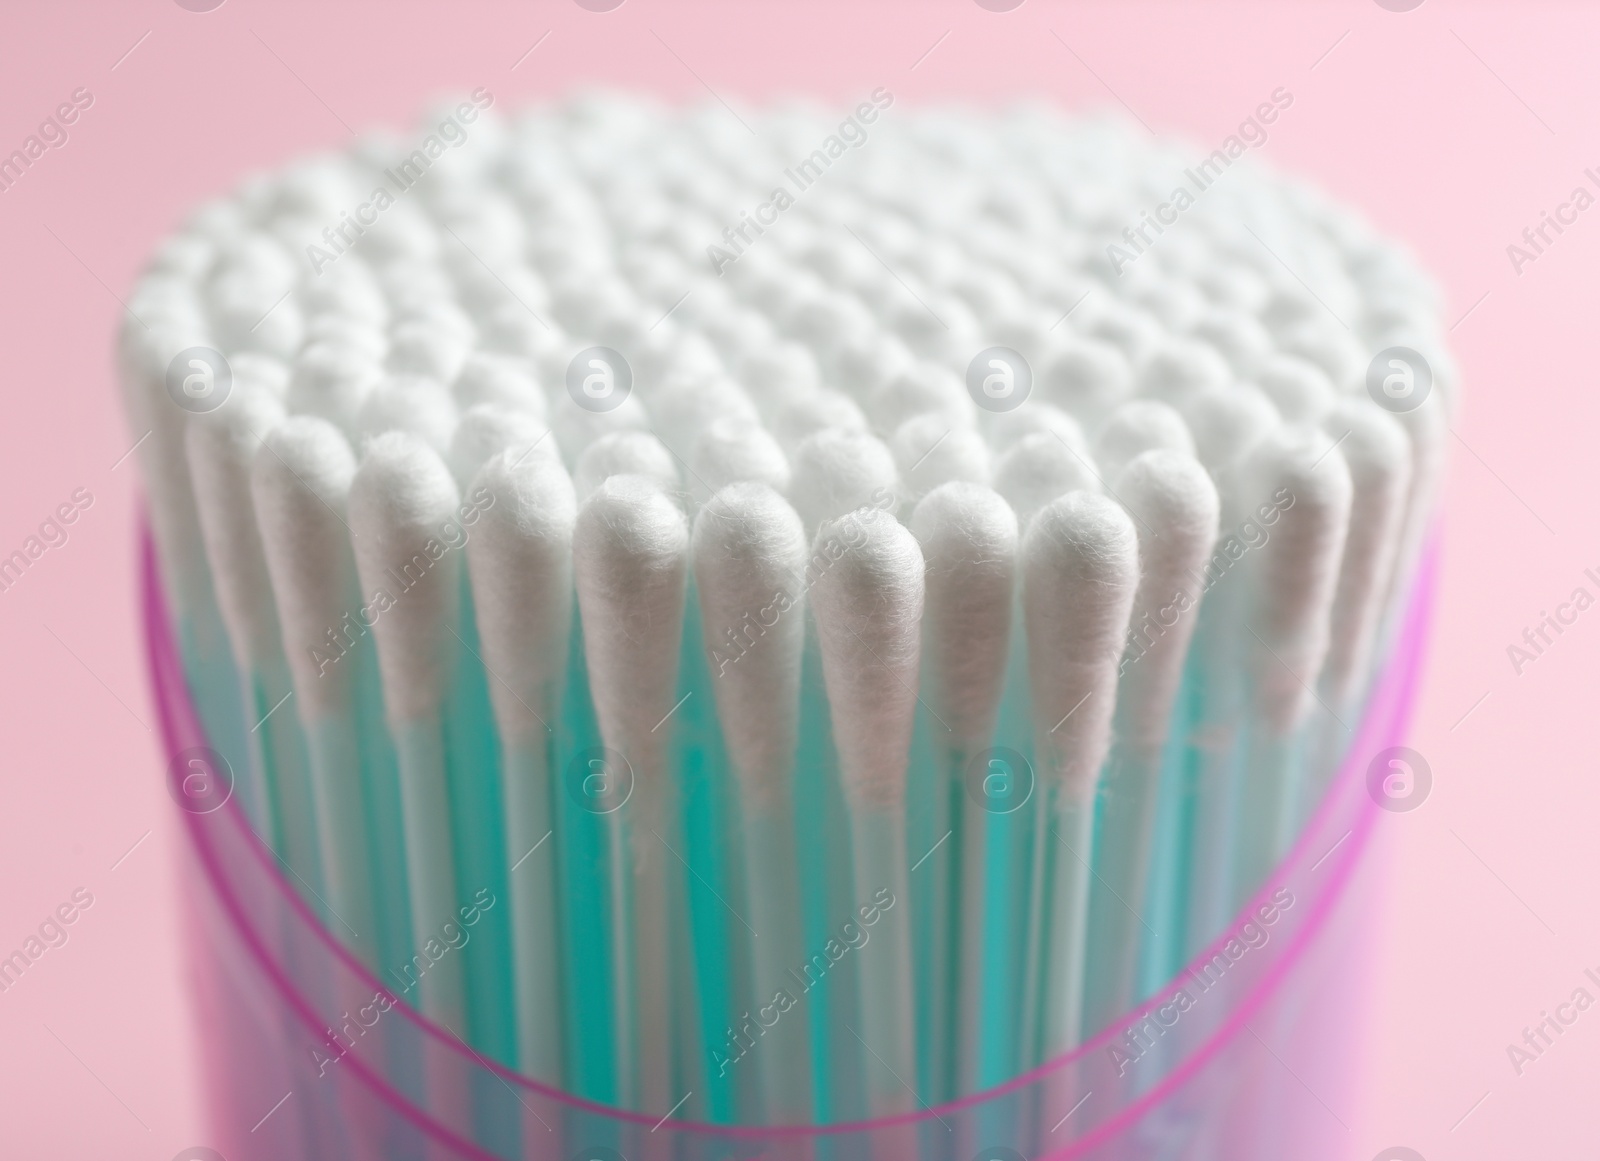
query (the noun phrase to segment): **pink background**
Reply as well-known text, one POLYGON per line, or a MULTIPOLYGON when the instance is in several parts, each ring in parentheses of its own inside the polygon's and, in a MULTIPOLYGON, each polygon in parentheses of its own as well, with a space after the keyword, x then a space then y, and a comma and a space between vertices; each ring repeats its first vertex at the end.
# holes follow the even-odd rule
POLYGON ((341 146, 350 127, 410 118, 438 89, 486 86, 503 106, 587 81, 637 83, 682 98, 804 91, 843 101, 883 84, 905 101, 1049 92, 1074 108, 1122 101, 1155 129, 1216 142, 1280 85, 1295 95, 1264 149, 1277 164, 1310 175, 1416 249, 1443 282, 1466 391, 1446 493, 1445 555, 1438 625, 1412 743, 1432 764, 1435 788, 1420 810, 1384 818, 1378 845, 1391 875, 1361 1101, 1332 1110, 1326 1130, 1358 1161, 1401 1143, 1434 1160, 1578 1155, 1600 1137, 1600 1009, 1592 1010, 1518 1077, 1505 1048, 1600 968, 1600 877, 1594 860, 1600 733, 1580 725, 1600 650, 1600 611, 1585 616, 1518 677, 1505 652, 1524 630, 1600 567, 1600 518, 1580 471, 1600 409, 1590 376, 1598 340, 1585 294, 1600 247, 1600 212, 1585 215, 1519 276, 1505 248, 1585 179, 1600 114, 1592 67, 1600 14, 1575 7, 1428 3, 1398 15, 1371 2, 1183 5, 1028 2, 1003 15, 962 0, 709 6, 634 0, 603 16, 572 3, 274 4, 234 0, 203 16, 164 0, 6 12, 0 44, 0 153, 9 153, 79 85, 95 94, 65 146, 51 151, 0 197, 0 332, 9 416, 0 427, 0 556, 8 553, 79 486, 95 496, 64 546, 50 550, 0 601, 0 725, 5 773, 0 809, 0 951, 8 952, 80 886, 96 901, 0 1001, 0 1155, 164 1161, 206 1140, 174 909, 177 829, 164 790, 134 611, 136 461, 114 466, 132 442, 110 374, 110 336, 139 261, 193 203, 307 149, 341 146))

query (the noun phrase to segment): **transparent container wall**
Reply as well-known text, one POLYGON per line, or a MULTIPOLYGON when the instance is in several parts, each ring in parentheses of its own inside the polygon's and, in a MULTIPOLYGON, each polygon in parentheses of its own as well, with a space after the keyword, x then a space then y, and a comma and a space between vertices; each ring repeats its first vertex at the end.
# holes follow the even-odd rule
POLYGON ((221 786, 210 796, 175 783, 200 776, 183 752, 206 745, 147 550, 144 595, 150 660, 177 801, 183 802, 188 917, 193 982, 215 1146, 231 1161, 560 1158, 564 1161, 712 1161, 723 1158, 1003 1161, 1045 1158, 1307 1161, 1336 1155, 1344 1137, 1338 1114, 1349 1108, 1376 875, 1362 865, 1369 837, 1384 812, 1369 789, 1368 769, 1380 751, 1402 741, 1426 630, 1432 566, 1426 565, 1345 761, 1291 851, 1224 933, 1138 1009, 1066 1056, 998 1088, 901 1118, 822 1127, 738 1128, 655 1120, 576 1099, 497 1067, 410 1008, 339 945, 290 887, 221 786))

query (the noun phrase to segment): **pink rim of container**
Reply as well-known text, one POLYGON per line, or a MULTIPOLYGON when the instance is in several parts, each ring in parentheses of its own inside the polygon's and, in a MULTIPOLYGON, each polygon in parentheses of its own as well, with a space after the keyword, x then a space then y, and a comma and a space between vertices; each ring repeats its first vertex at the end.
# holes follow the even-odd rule
MULTIPOLYGON (((1383 809, 1367 791, 1368 764, 1378 751, 1403 741, 1425 648, 1438 556, 1436 541, 1423 555, 1407 609, 1343 763, 1289 853, 1223 932, 1146 1002, 1074 1050, 993 1088, 892 1118, 821 1125, 731 1125, 664 1119, 591 1101, 539 1083, 486 1059, 402 1001, 391 1009, 435 1045, 460 1057, 462 1066, 495 1075, 514 1092, 534 1094, 556 1105, 654 1132, 662 1128, 707 1139, 768 1142, 863 1135, 967 1114, 1058 1076, 1122 1040, 1159 1010, 1174 988, 1214 961, 1239 927, 1297 873, 1333 861, 1301 923, 1219 1025, 1157 1080, 1088 1132, 1041 1156, 1056 1161, 1084 1157, 1131 1127, 1227 1047, 1274 994, 1327 926, 1328 917, 1342 897, 1383 809), (1331 848, 1326 840, 1341 824, 1347 828, 1331 848)), ((345 973, 376 993, 394 994, 334 937, 279 871, 275 858, 248 826, 237 801, 205 814, 181 810, 190 842, 220 908, 293 1018, 334 1053, 342 1050, 311 1003, 277 957, 220 863, 218 843, 236 844, 249 852, 256 872, 273 885, 284 907, 345 973)), ((187 748, 207 745, 206 733, 191 699, 162 590, 153 543, 146 532, 142 547, 141 589, 148 658, 168 758, 187 748)), ((440 1122, 358 1056, 341 1057, 376 1099, 427 1137, 467 1158, 501 1161, 496 1155, 440 1122)))

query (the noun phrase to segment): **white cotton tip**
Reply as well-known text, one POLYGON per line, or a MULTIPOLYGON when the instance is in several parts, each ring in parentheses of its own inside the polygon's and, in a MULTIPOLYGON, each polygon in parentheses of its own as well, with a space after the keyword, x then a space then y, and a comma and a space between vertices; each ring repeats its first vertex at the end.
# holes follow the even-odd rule
POLYGON ((1130 745, 1153 757, 1163 745, 1204 589, 1204 569, 1218 535, 1220 500, 1215 484, 1199 462, 1178 450, 1156 449, 1140 453, 1116 478, 1115 492, 1137 522, 1141 575, 1131 617, 1128 645, 1122 663, 1123 685, 1118 714, 1130 745))
POLYGON ((356 617, 374 633, 387 716, 396 726, 422 721, 438 713, 446 692, 456 640, 452 632, 459 612, 459 550, 466 536, 457 485, 441 457, 429 444, 409 433, 392 431, 370 440, 351 485, 348 514, 363 604, 356 617))
POLYGON ((411 319, 395 326, 390 333, 390 348, 385 364, 391 373, 423 376, 449 384, 459 373, 471 349, 470 341, 449 330, 422 319, 411 319))
POLYGON ((119 348, 125 349, 134 335, 145 335, 148 327, 152 330, 172 329, 199 332, 207 328, 205 313, 198 299, 194 283, 180 276, 148 273, 141 278, 128 301, 128 311, 119 330, 119 348))
POLYGON ((465 487, 488 461, 503 452, 512 451, 514 460, 522 457, 559 459, 559 451, 547 425, 527 413, 490 403, 481 403, 467 409, 454 431, 449 451, 448 461, 459 483, 465 487))
POLYGON ((1388 413, 1355 399, 1339 404, 1325 419, 1323 431, 1328 440, 1337 441, 1353 482, 1351 512, 1331 619, 1329 651, 1324 669, 1324 680, 1336 705, 1348 704, 1368 673, 1400 543, 1411 480, 1411 444, 1402 425, 1388 413))
POLYGON ((1330 613, 1336 590, 1352 500, 1351 475, 1342 456, 1321 433, 1286 427, 1268 435, 1246 458, 1239 471, 1239 496, 1249 507, 1238 513, 1242 526, 1256 528, 1264 537, 1250 569, 1254 580, 1247 616, 1257 708, 1271 729, 1281 734, 1291 731, 1304 717, 1329 644, 1330 613))
POLYGON ((363 406, 383 377, 382 367, 369 354, 348 347, 319 343, 308 347, 297 356, 292 367, 287 403, 292 412, 317 416, 332 422, 348 435, 358 435, 363 406))
POLYGON ((184 222, 184 233, 210 240, 219 248, 233 244, 248 231, 249 223, 245 208, 240 202, 232 199, 220 198, 201 203, 184 222))
POLYGON ((420 438, 442 456, 448 455, 458 418, 455 406, 448 392, 438 380, 416 375, 392 375, 378 384, 365 399, 358 417, 357 428, 363 440, 369 440, 389 431, 402 431, 420 438))
POLYGON ((811 591, 820 645, 823 672, 846 795, 854 808, 891 809, 903 805, 910 738, 915 716, 924 592, 924 560, 916 538, 888 512, 861 508, 823 525, 815 539, 812 568, 816 573, 811 591))
POLYGON ((298 296, 309 315, 330 314, 364 322, 378 329, 388 323, 389 305, 370 269, 352 255, 337 264, 324 269, 321 274, 304 285, 298 296))
POLYGON ((649 398, 649 409, 652 425, 664 444, 681 456, 689 457, 698 437, 713 421, 720 419, 739 420, 751 425, 759 424, 758 413, 746 394, 732 380, 718 376, 713 378, 682 377, 671 379, 649 398))
POLYGON ((1061 312, 1024 305, 1007 311, 995 319, 985 332, 993 344, 1010 348, 1020 353, 1035 367, 1051 354, 1056 344, 1060 331, 1061 312))
POLYGON ((986 323, 997 321, 1023 309, 1025 300, 1014 279, 1002 270, 973 265, 958 275, 948 288, 960 297, 974 312, 977 317, 986 323))
POLYGON ((821 373, 815 356, 808 348, 798 343, 785 341, 755 349, 740 361, 736 378, 745 389, 765 420, 771 420, 787 405, 815 392, 821 384, 821 373))
POLYGON ((305 323, 299 306, 292 296, 283 299, 283 290, 267 282, 256 281, 250 275, 238 274, 212 282, 207 295, 207 305, 213 331, 222 347, 229 351, 256 350, 284 358, 290 358, 302 343, 305 323))
POLYGON ((977 432, 968 427, 952 427, 943 416, 935 414, 923 414, 907 419, 895 431, 890 443, 907 500, 917 501, 941 485, 953 481, 987 485, 990 477, 990 447, 977 432))
POLYGON ((630 287, 612 274, 595 278, 592 271, 585 269, 578 277, 566 276, 553 280, 550 287, 554 304, 553 312, 558 322, 570 333, 590 335, 608 319, 627 317, 640 308, 630 287))
POLYGON ((1029 401, 1027 405, 1008 412, 996 413, 988 423, 986 432, 990 443, 996 452, 1003 452, 1026 436, 1037 433, 1054 434, 1075 449, 1087 454, 1088 444, 1081 423, 1061 408, 1047 403, 1029 401))
POLYGON ((451 386, 451 392, 458 407, 464 411, 476 405, 488 403, 518 411, 543 422, 547 413, 546 401, 529 364, 522 359, 495 353, 479 351, 469 356, 451 386))
POLYGON ((1407 596, 1405 588, 1411 584, 1416 566, 1427 541, 1433 518, 1433 499, 1442 481, 1446 457, 1446 444, 1450 429, 1446 404, 1430 399, 1411 411, 1396 413, 1395 417, 1410 438, 1412 472, 1399 554, 1390 587, 1390 604, 1403 601, 1407 596))
POLYGON ((636 394, 631 394, 618 406, 609 411, 595 412, 578 405, 566 390, 555 392, 551 416, 551 423, 565 461, 574 467, 585 448, 605 435, 628 431, 646 431, 650 425, 648 416, 636 394))
MULTIPOLYGON (((650 372, 654 376, 650 385, 667 382, 671 378, 680 376, 706 378, 726 375, 727 370, 724 358, 706 335, 677 328, 670 321, 654 333, 659 336, 651 347, 645 347, 644 354, 655 360, 653 364, 641 368, 641 373, 650 372)), ((777 336, 771 336, 771 344, 778 344, 777 336)))
POLYGON ((782 330, 790 337, 804 344, 822 358, 826 358, 855 337, 872 332, 875 328, 874 318, 868 308, 852 295, 833 291, 825 291, 805 297, 777 320, 782 330))
POLYGON ((302 353, 314 347, 327 346, 339 349, 348 349, 364 354, 371 360, 381 366, 388 353, 389 345, 386 333, 379 327, 360 319, 338 314, 320 314, 309 318, 303 343, 302 353))
POLYGON ((800 517, 776 491, 760 482, 739 482, 720 489, 696 516, 692 539, 692 561, 719 715, 731 762, 740 779, 744 808, 757 810, 777 804, 789 791, 798 731, 799 691, 805 624, 803 607, 807 545, 800 517))
POLYGON ((1086 455, 1070 446, 1055 432, 1039 432, 1022 438, 998 458, 993 469, 994 487, 1007 501, 1016 513, 1021 528, 1026 529, 1034 514, 1058 497, 1076 490, 1099 491, 1099 485, 1093 468, 1086 455))
POLYGON ((145 268, 145 276, 168 274, 190 281, 203 280, 216 256, 215 242, 197 235, 180 233, 171 236, 161 243, 145 268))
POLYGON ((630 430, 610 433, 602 436, 584 449, 577 459, 574 475, 576 491, 581 503, 609 477, 624 475, 644 477, 669 495, 677 494, 681 486, 677 464, 670 452, 655 436, 641 430, 630 430))
POLYGON ((935 711, 949 729, 948 746, 972 755, 987 746, 994 732, 1004 680, 1018 564, 1019 533, 1016 515, 998 493, 976 484, 951 481, 926 494, 913 511, 909 525, 921 546, 926 565, 923 628, 923 663, 935 711))
POLYGON ((858 400, 866 398, 914 363, 914 357, 909 349, 895 336, 879 332, 856 337, 833 353, 824 365, 824 379, 858 400))
POLYGON ((1213 300, 1224 307, 1254 315, 1266 301, 1270 291, 1269 285, 1260 274, 1250 267, 1223 258, 1211 262, 1196 274, 1196 285, 1213 300))
POLYGON ((1139 394, 1181 409, 1201 391, 1227 385, 1234 381, 1234 373, 1222 355, 1202 341, 1174 337, 1156 348, 1141 367, 1138 378, 1139 394))
POLYGON ((427 331, 448 335, 470 348, 477 338, 477 328, 470 315, 452 298, 448 279, 441 279, 439 290, 435 293, 418 286, 410 286, 398 296, 390 329, 397 333, 403 331, 414 332, 419 335, 427 331), (413 290, 422 290, 414 299, 409 296, 413 290))
POLYGON ((1143 452, 1160 448, 1190 456, 1195 454, 1194 441, 1181 415, 1169 405, 1146 399, 1136 399, 1120 407, 1102 427, 1095 444, 1095 458, 1104 479, 1113 481, 1130 461, 1143 452))
POLYGON ((376 267, 399 261, 431 260, 436 257, 440 248, 439 232, 428 219, 425 212, 402 199, 384 210, 376 225, 368 228, 357 244, 355 251, 376 267))
POLYGON ((824 522, 866 506, 891 509, 897 501, 897 472, 893 455, 883 443, 869 434, 843 429, 826 429, 805 439, 796 448, 791 459, 790 497, 809 530, 814 530, 824 522))
POLYGON ((790 476, 789 464, 776 440, 764 429, 739 418, 717 419, 703 430, 694 444, 690 477, 691 491, 697 503, 703 504, 716 492, 735 482, 746 481, 764 483, 778 493, 787 492, 790 476))
POLYGON ((186 445, 196 504, 217 600, 239 666, 246 670, 276 655, 280 647, 274 601, 249 487, 251 464, 264 437, 284 418, 283 406, 268 393, 238 390, 238 384, 226 404, 214 411, 192 417, 186 431, 186 445))
POLYGON ((446 273, 431 260, 412 257, 403 257, 376 263, 372 267, 375 279, 389 302, 393 324, 398 325, 404 317, 440 303, 449 303, 453 294, 453 287, 446 273))
POLYGON ((496 306, 477 319, 480 348, 485 351, 525 358, 537 363, 541 354, 552 348, 567 352, 568 346, 553 321, 543 316, 535 317, 517 302, 496 306))
POLYGON ((1132 291, 1131 300, 1147 310, 1171 331, 1190 331, 1201 315, 1206 305, 1205 297, 1196 289, 1186 283, 1174 280, 1152 272, 1152 276, 1140 282, 1132 291))
POLYGON ((291 416, 272 430, 252 462, 250 486, 281 628, 282 642, 297 693, 299 712, 308 723, 349 711, 352 670, 341 658, 365 629, 357 619, 359 600, 346 514, 349 491, 356 469, 355 457, 345 436, 329 421, 310 416, 291 416))
POLYGON ((290 370, 283 360, 264 353, 252 351, 241 351, 231 356, 229 360, 236 389, 242 386, 245 391, 263 393, 282 403, 286 402, 290 380, 290 370))
POLYGON ((353 176, 344 158, 337 155, 325 155, 298 161, 282 174, 271 199, 272 209, 278 213, 301 213, 317 217, 336 218, 353 201, 359 201, 362 191, 352 183, 353 176))
POLYGON ((298 275, 297 263, 278 240, 265 233, 249 232, 233 236, 220 244, 218 262, 211 275, 213 291, 222 283, 231 282, 241 285, 252 285, 268 296, 267 302, 294 286, 298 275))
POLYGON ((1286 422, 1294 424, 1317 425, 1335 403, 1336 394, 1326 372, 1313 363, 1293 355, 1274 354, 1258 363, 1252 380, 1273 403, 1286 422))
POLYGON ((186 411, 174 404, 164 381, 170 361, 186 348, 208 343, 204 332, 158 324, 147 331, 130 318, 119 336, 121 383, 135 441, 150 431, 150 437, 138 444, 138 454, 150 493, 152 522, 162 560, 163 578, 174 600, 204 601, 207 571, 185 449, 186 411))
POLYGON ((688 531, 683 513, 654 483, 636 476, 615 476, 603 482, 580 506, 573 538, 575 578, 595 709, 604 743, 624 755, 639 779, 660 777, 671 729, 661 725, 674 705, 687 576, 688 531))
POLYGON ((1251 447, 1280 424, 1280 417, 1274 405, 1260 390, 1246 383, 1233 386, 1211 388, 1196 395, 1186 406, 1185 416, 1199 459, 1214 476, 1224 473, 1251 447))
POLYGON ((1229 363, 1237 377, 1248 378, 1257 364, 1271 352, 1273 343, 1271 335, 1255 316, 1245 311, 1224 306, 1215 306, 1203 312, 1188 330, 1192 336, 1216 349, 1229 363))
POLYGON ((913 365, 877 389, 867 400, 867 413, 877 430, 884 433, 894 432, 906 419, 925 414, 937 415, 945 420, 947 427, 959 426, 970 427, 975 423, 976 408, 961 378, 944 366, 924 361, 913 365))
POLYGON ((1077 492, 1056 499, 1042 509, 1026 529, 1022 545, 1023 607, 1036 744, 1045 776, 1055 778, 1078 801, 1091 797, 1110 744, 1119 665, 1139 577, 1138 540, 1133 521, 1118 503, 1097 494, 1077 492))
POLYGON ((773 433, 783 447, 791 451, 811 435, 830 427, 866 433, 869 429, 866 417, 855 401, 840 392, 829 389, 821 389, 805 393, 781 405, 771 424, 773 433))
POLYGON ((930 291, 925 286, 920 293, 921 301, 903 294, 891 299, 887 305, 885 324, 920 358, 947 362, 967 357, 980 348, 978 338, 980 328, 970 309, 957 296, 930 291))
POLYGON ((1041 399, 1068 412, 1091 431, 1133 394, 1133 368, 1124 353, 1113 344, 1089 338, 1070 337, 1063 340, 1036 370, 1038 391, 1041 399))
POLYGON ((540 278, 525 266, 515 265, 513 260, 493 269, 484 266, 475 257, 457 248, 461 257, 456 264, 454 275, 460 300, 468 315, 476 322, 494 316, 502 307, 517 307, 533 315, 543 315, 548 309, 548 292, 540 278))
POLYGON ((1082 312, 1085 316, 1080 326, 1084 334, 1117 347, 1133 366, 1141 367, 1164 342, 1166 331, 1149 312, 1124 302, 1098 298, 1083 307, 1082 312))
POLYGON ((567 639, 571 620, 572 542, 577 506, 571 480, 557 458, 535 454, 521 459, 516 451, 503 451, 487 461, 471 481, 466 494, 481 506, 477 527, 468 530, 467 556, 480 644, 486 669, 490 672, 489 693, 503 738, 522 741, 543 735, 554 712, 555 694, 565 672, 567 639))
POLYGON ((1303 359, 1323 371, 1335 392, 1361 389, 1368 356, 1355 338, 1341 329, 1333 329, 1323 320, 1312 320, 1277 335, 1279 348, 1288 356, 1303 359))

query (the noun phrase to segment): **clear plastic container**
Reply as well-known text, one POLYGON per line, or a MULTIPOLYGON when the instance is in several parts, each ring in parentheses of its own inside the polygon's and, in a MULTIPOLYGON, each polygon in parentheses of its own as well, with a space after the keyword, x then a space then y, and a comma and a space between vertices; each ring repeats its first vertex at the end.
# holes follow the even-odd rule
POLYGON ((565 1161, 772 1159, 992 1161, 1050 1158, 1306 1161, 1339 1155, 1356 1067, 1358 1016, 1378 877, 1362 858, 1384 811, 1368 774, 1380 752, 1403 741, 1428 623, 1434 556, 1430 552, 1346 759, 1292 850, 1226 932, 1130 1015, 1073 1051, 1009 1083, 949 1104, 892 1119, 837 1125, 744 1128, 659 1120, 577 1099, 496 1066, 405 1004, 340 945, 284 878, 205 759, 206 738, 191 700, 148 545, 143 598, 149 657, 176 800, 182 804, 188 931, 214 1145, 231 1161, 550 1158, 565 1161))

